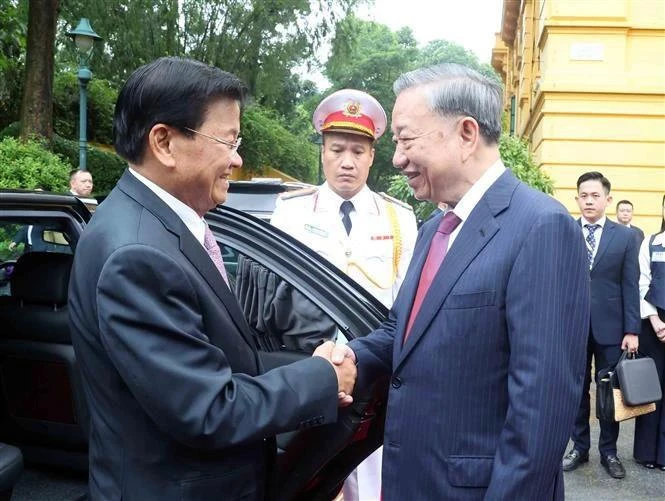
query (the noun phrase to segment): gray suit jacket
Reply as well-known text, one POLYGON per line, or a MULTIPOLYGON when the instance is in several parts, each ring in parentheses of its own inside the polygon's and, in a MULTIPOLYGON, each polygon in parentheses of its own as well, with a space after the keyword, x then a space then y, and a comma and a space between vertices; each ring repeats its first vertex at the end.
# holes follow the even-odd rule
POLYGON ((70 319, 74 346, 81 368, 91 413, 90 450, 90 500, 175 500, 264 499, 266 486, 266 467, 273 459, 274 441, 264 439, 274 434, 336 419, 337 403, 337 382, 331 364, 318 357, 262 374, 253 339, 234 297, 202 246, 169 207, 127 171, 95 214, 77 246, 70 285, 70 319))
POLYGON ((561 462, 581 397, 589 321, 589 275, 585 249, 576 223, 557 201, 522 184, 509 172, 505 172, 486 192, 463 225, 433 281, 405 344, 404 333, 430 243, 442 216, 438 215, 421 228, 411 265, 387 322, 372 334, 350 343, 358 358, 359 386, 381 373, 392 373, 384 437, 383 500, 562 500, 564 495, 561 462))

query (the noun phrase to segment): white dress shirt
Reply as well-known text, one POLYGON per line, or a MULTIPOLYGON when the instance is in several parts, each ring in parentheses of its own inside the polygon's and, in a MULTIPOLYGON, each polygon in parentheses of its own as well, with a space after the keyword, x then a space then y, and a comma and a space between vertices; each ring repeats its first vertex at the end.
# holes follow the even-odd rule
MULTIPOLYGON (((639 253, 640 279, 639 277, 640 307, 641 318, 645 319, 652 315, 658 315, 656 307, 644 299, 651 283, 651 259, 649 245, 650 238, 645 238, 641 245, 639 253)), ((663 249, 665 253, 665 232, 661 232, 654 237, 653 245, 660 245, 663 249)))
POLYGON ((128 168, 129 172, 137 178, 142 183, 168 205, 178 216, 203 247, 204 244, 204 236, 206 224, 204 220, 191 208, 154 183, 131 168, 128 168))
POLYGON ((598 249, 604 227, 606 223, 607 219, 604 214, 599 220, 594 223, 592 223, 587 220, 581 215, 581 220, 584 238, 587 249, 590 249, 590 246, 587 240, 587 236, 589 235, 589 231, 586 226, 588 224, 595 224, 600 226, 594 231, 594 236, 596 244, 594 249, 592 251, 592 263, 594 263, 595 259, 598 249))
POLYGON ((486 192, 499 177, 504 173, 506 169, 501 160, 499 159, 487 169, 483 175, 478 179, 456 205, 453 210, 454 214, 460 218, 461 222, 450 235, 448 243, 449 250, 464 224, 475 207, 486 192))

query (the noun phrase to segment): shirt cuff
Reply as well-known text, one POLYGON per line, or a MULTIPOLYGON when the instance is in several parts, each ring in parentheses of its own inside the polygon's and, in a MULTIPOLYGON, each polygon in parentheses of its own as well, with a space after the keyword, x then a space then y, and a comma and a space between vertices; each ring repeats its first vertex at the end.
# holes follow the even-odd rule
POLYGON ((657 315, 658 313, 657 308, 645 300, 643 298, 640 302, 640 306, 641 318, 645 319, 652 315, 657 315))

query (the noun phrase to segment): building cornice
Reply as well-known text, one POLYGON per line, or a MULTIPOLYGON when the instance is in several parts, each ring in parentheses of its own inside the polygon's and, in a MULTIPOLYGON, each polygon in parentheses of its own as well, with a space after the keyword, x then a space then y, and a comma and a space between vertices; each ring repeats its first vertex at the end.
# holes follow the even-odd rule
POLYGON ((515 38, 517 27, 520 11, 521 0, 504 0, 503 5, 502 19, 501 38, 508 46, 512 46, 515 38))

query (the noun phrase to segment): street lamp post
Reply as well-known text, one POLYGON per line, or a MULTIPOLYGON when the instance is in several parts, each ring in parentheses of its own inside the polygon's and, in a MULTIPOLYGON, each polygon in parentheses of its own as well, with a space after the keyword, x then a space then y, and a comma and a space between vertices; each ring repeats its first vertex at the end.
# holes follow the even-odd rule
POLYGON ((101 40, 101 38, 92 28, 87 18, 81 18, 77 27, 73 30, 67 32, 67 35, 73 39, 79 51, 79 65, 78 74, 80 93, 80 107, 79 118, 80 122, 79 133, 79 169, 83 170, 87 170, 87 85, 92 77, 92 73, 89 68, 88 64, 92 54, 94 43, 97 40, 101 40))

